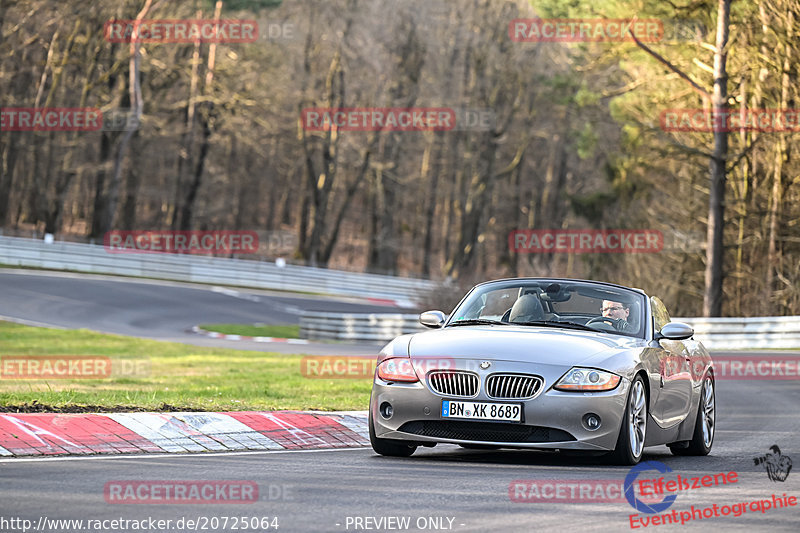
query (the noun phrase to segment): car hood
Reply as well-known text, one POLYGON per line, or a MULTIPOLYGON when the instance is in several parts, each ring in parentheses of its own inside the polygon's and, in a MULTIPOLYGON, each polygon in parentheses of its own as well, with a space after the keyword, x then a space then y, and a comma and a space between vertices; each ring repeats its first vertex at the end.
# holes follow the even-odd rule
POLYGON ((604 351, 609 356, 623 350, 645 346, 645 340, 624 336, 605 333, 532 326, 459 326, 415 334, 410 339, 408 350, 411 357, 446 357, 456 359, 469 359, 484 358, 499 361, 521 361, 546 365, 567 366, 579 365, 590 359, 596 363, 605 357, 591 357, 604 351))

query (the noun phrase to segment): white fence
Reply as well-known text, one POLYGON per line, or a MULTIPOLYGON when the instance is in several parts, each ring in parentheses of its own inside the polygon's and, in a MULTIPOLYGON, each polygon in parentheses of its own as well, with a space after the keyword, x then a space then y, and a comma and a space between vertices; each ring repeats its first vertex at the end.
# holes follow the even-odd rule
POLYGON ((417 299, 420 292, 432 290, 437 284, 431 281, 290 265, 280 267, 268 262, 188 255, 156 254, 108 253, 102 245, 61 242, 46 243, 42 240, 0 236, 0 264, 25 267, 143 277, 225 285, 284 290, 385 299, 411 303, 417 299))
POLYGON ((710 349, 800 349, 800 316, 781 317, 720 318, 678 318, 673 320, 689 323, 695 331, 695 339, 699 340, 710 349))
POLYGON ((380 343, 387 342, 397 336, 408 333, 415 333, 425 329, 418 321, 419 314, 345 314, 305 311, 300 318, 300 337, 313 340, 336 340, 358 342, 371 342, 380 343))
MULTIPOLYGON (((673 320, 688 323, 695 329, 695 339, 700 340, 708 349, 715 350, 742 349, 773 349, 800 348, 800 316, 785 317, 723 318, 674 318, 673 320)), ((406 314, 344 314, 317 312, 306 312, 300 318, 300 337, 316 340, 341 340, 355 342, 387 342, 398 335, 422 331, 427 329, 418 322, 418 315, 406 314)))

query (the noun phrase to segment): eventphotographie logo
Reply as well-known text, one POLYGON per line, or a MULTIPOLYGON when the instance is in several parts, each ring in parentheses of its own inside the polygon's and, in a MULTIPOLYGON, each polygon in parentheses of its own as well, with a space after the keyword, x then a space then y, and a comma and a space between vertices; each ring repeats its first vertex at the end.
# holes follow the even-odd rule
POLYGON ((654 470, 660 473, 665 473, 672 472, 672 469, 663 463, 656 461, 646 461, 638 464, 631 468, 624 481, 624 491, 625 497, 629 504, 639 512, 651 514, 659 513, 669 508, 677 498, 677 494, 673 494, 665 495, 663 499, 657 502, 647 501, 636 496, 634 490, 634 486, 640 474, 649 470, 654 470))
POLYGON ((766 454, 760 456, 753 459, 755 465, 763 467, 766 471, 769 479, 774 482, 785 482, 792 468, 792 462, 790 458, 782 454, 777 444, 770 447, 770 451, 766 454))

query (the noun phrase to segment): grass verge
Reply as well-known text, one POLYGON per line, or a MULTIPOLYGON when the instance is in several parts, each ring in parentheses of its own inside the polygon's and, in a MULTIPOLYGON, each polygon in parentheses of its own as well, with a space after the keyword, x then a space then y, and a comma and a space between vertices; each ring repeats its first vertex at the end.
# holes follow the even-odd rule
POLYGON ((301 355, 259 352, 194 346, 97 333, 86 330, 61 330, 32 327, 0 321, 0 411, 42 411, 42 405, 53 411, 85 411, 88 406, 101 410, 182 410, 215 411, 296 409, 341 410, 362 410, 367 408, 371 387, 371 379, 310 379, 301 375, 301 355), (98 356, 111 358, 112 376, 102 379, 8 379, 13 373, 11 357, 16 356, 98 356))
POLYGON ((198 326, 203 330, 216 332, 226 334, 258 337, 256 336, 283 338, 299 338, 300 325, 265 325, 261 326, 237 324, 205 324, 198 326))

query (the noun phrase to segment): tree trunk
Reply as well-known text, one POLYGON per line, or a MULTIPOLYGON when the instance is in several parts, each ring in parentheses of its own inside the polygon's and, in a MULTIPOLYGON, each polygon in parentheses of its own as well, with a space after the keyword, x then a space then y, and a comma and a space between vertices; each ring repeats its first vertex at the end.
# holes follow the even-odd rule
POLYGON ((100 151, 98 163, 99 168, 95 175, 95 191, 92 214, 90 239, 97 239, 103 237, 103 224, 106 217, 105 212, 107 209, 107 199, 105 190, 106 176, 111 155, 112 141, 109 132, 102 132, 100 143, 100 151))
MULTIPOLYGON (((131 105, 131 115, 126 126, 125 132, 120 142, 114 162, 114 168, 107 196, 107 203, 102 222, 102 233, 104 234, 112 229, 117 208, 123 160, 130 142, 140 123, 143 110, 143 105, 140 81, 140 64, 141 60, 140 43, 132 40, 130 44, 129 77, 129 89, 131 105)), ((146 17, 151 7, 153 0, 146 0, 145 5, 136 17, 136 21, 139 22, 146 17)))
MULTIPOLYGON (((782 209, 784 163, 788 160, 788 153, 787 134, 782 132, 778 134, 775 146, 773 177, 773 184, 770 202, 769 215, 768 253, 766 279, 762 301, 768 306, 766 312, 770 315, 773 311, 772 299, 773 301, 774 279, 776 273, 780 274, 780 256, 777 243, 778 237, 778 232, 782 209)), ((791 9, 787 9, 786 27, 787 31, 786 40, 784 44, 784 56, 782 65, 780 109, 785 110, 788 104, 791 81, 794 14, 791 9)), ((777 314, 783 314, 783 310, 779 310, 777 314)))
MULTIPOLYGON (((722 311, 724 239, 724 212, 728 142, 728 133, 724 131, 714 131, 714 145, 710 165, 711 178, 708 219, 704 301, 703 302, 703 315, 707 317, 719 317, 722 311)), ((727 113, 727 87, 728 77, 726 69, 730 8, 731 0, 719 0, 716 42, 716 50, 714 58, 714 84, 712 100, 712 107, 715 113, 727 113)))
POLYGON ((14 188, 16 163, 19 153, 17 149, 19 135, 11 135, 8 143, 3 145, 2 158, 0 161, 0 226, 3 226, 10 220, 8 216, 10 206, 11 192, 14 188))
POLYGON ((208 117, 203 116, 201 120, 202 132, 203 133, 197 162, 194 171, 193 178, 188 189, 187 194, 180 213, 180 220, 179 229, 184 232, 192 229, 192 221, 194 208, 198 192, 200 188, 205 167, 205 163, 210 145, 209 140, 212 133, 208 117))
POLYGON ((421 273, 423 278, 430 278, 432 249, 435 221, 435 215, 437 204, 437 199, 439 176, 441 172, 441 155, 443 141, 439 135, 435 135, 433 141, 433 147, 428 146, 428 156, 426 164, 421 173, 423 181, 428 180, 428 202, 425 213, 423 230, 424 234, 423 241, 423 246, 422 269, 421 273))
MULTIPOLYGON (((136 226, 136 211, 138 200, 139 189, 141 180, 141 173, 137 165, 131 165, 127 177, 125 187, 125 200, 123 204, 121 216, 121 228, 127 230, 133 230, 136 226)), ((134 153, 137 153, 136 145, 140 143, 141 138, 137 136, 134 140, 134 153)))
MULTIPOLYGON (((210 148, 210 139, 212 132, 212 122, 214 118, 214 103, 206 100, 203 104, 200 113, 202 136, 198 157, 193 174, 181 212, 179 227, 183 232, 192 229, 192 221, 196 199, 201 185, 207 156, 210 148)), ((216 59, 216 44, 212 42, 209 47, 208 60, 203 88, 203 95, 207 97, 211 96, 216 59)), ((214 20, 220 20, 222 1, 218 0, 215 7, 214 20)), ((196 63, 193 67, 192 84, 196 85, 196 63)), ((191 153, 191 144, 186 146, 187 153, 191 153)), ((199 47, 195 46, 195 56, 198 56, 199 47)), ((189 121, 190 132, 192 125, 189 121)))

